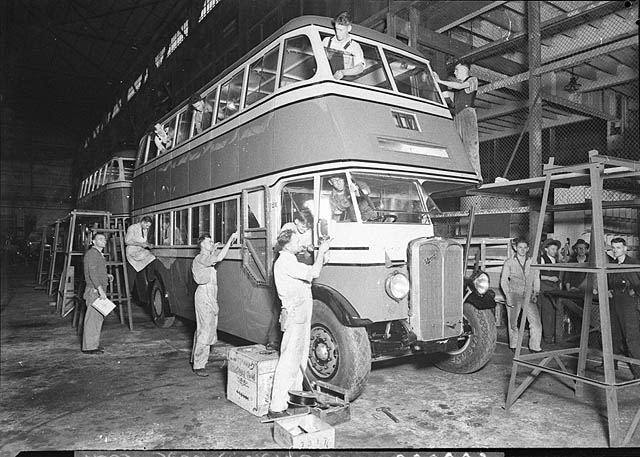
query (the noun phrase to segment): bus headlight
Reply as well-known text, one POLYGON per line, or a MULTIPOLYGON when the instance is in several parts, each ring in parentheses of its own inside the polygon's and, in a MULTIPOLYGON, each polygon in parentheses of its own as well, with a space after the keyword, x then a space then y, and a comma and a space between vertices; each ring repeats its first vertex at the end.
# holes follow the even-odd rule
POLYGON ((408 278, 403 274, 399 272, 393 272, 386 280, 385 285, 385 289, 387 293, 390 297, 396 301, 402 300, 404 298, 408 295, 410 288, 410 284, 408 278))
POLYGON ((487 274, 483 272, 473 279, 473 284, 476 290, 480 295, 484 295, 489 289, 490 283, 489 278, 487 274))

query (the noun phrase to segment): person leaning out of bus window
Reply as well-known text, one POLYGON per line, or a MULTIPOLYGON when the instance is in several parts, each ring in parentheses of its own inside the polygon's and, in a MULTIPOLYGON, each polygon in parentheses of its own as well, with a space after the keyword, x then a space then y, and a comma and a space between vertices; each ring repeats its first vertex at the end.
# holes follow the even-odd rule
POLYGON ((352 29, 352 23, 350 14, 346 10, 337 16, 334 20, 335 37, 326 37, 323 41, 323 47, 341 52, 337 53, 328 53, 332 70, 334 73, 334 78, 340 80, 345 76, 354 76, 363 72, 366 64, 361 46, 349 35, 352 29))
POLYGON ((138 274, 143 272, 146 267, 153 262, 157 258, 150 250, 152 246, 148 241, 148 234, 153 220, 148 216, 144 216, 140 222, 130 225, 127 230, 125 238, 126 250, 126 257, 128 261, 138 274))
POLYGON ((155 134, 154 138, 154 142, 160 153, 166 152, 168 150, 172 148, 173 139, 174 135, 174 131, 173 127, 168 126, 164 127, 160 124, 156 124, 154 127, 155 134))
POLYGON ((219 252, 214 252, 221 244, 213 242, 210 235, 206 234, 199 237, 198 242, 201 251, 194 259, 191 267, 194 281, 198 284, 194 298, 196 317, 196 329, 191 359, 193 366, 193 371, 197 376, 204 377, 209 376, 205 368, 209 355, 211 346, 217 342, 217 326, 219 309, 217 299, 217 277, 215 265, 224 260, 231 245, 238 237, 238 233, 234 232, 219 252))
POLYGON ((292 222, 285 223, 282 227, 280 231, 291 230, 295 236, 299 238, 300 250, 296 255, 296 256, 300 262, 308 264, 312 261, 312 254, 314 250, 312 235, 314 220, 313 214, 311 212, 308 208, 305 207, 294 213, 292 222))
POLYGON ((213 110, 211 105, 205 102, 205 100, 201 98, 197 95, 194 95, 190 101, 190 106, 194 113, 193 115, 194 129, 194 135, 198 134, 210 125, 212 118, 213 110))
POLYGON ((288 403, 290 390, 302 390, 302 371, 307 366, 307 362, 310 342, 310 330, 313 301, 311 290, 311 284, 314 278, 318 277, 323 266, 324 256, 329 250, 329 240, 324 240, 320 243, 317 257, 312 265, 305 265, 297 261, 295 255, 300 249, 299 239, 292 230, 285 230, 278 235, 277 242, 281 250, 274 266, 273 272, 276 289, 282 304, 280 319, 280 324, 284 333, 280 349, 280 356, 275 370, 268 416, 271 419, 287 416, 288 403))

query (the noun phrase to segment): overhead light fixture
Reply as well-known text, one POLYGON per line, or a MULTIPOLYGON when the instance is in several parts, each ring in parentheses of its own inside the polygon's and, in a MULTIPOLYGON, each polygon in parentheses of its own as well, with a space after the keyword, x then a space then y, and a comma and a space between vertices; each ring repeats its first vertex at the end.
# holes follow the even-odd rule
POLYGON ((576 92, 580 89, 581 85, 578 81, 578 76, 576 76, 573 72, 573 67, 572 70, 569 72, 571 75, 570 79, 567 85, 564 86, 564 90, 570 93, 572 93, 576 92))

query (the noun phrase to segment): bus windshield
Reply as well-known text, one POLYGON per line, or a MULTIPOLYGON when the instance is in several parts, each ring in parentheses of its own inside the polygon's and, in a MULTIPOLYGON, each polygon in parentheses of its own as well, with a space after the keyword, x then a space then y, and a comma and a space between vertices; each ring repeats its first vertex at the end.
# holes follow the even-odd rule
POLYGON ((388 175, 356 173, 351 173, 351 179, 350 190, 355 197, 362 221, 368 223, 383 223, 430 224, 427 210, 423 203, 418 189, 419 183, 414 179, 388 176, 388 175))

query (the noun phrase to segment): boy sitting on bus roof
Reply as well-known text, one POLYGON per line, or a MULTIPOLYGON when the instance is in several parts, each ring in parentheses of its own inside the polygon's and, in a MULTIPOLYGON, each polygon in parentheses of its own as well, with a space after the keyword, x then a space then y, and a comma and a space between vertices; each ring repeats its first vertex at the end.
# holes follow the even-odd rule
POLYGON ((323 41, 323 45, 326 49, 339 51, 341 52, 334 52, 326 51, 335 79, 340 80, 345 76, 354 76, 362 73, 366 65, 363 52, 361 47, 356 41, 351 38, 350 33, 352 29, 352 23, 350 14, 346 10, 337 16, 334 20, 335 37, 326 37, 323 41))

